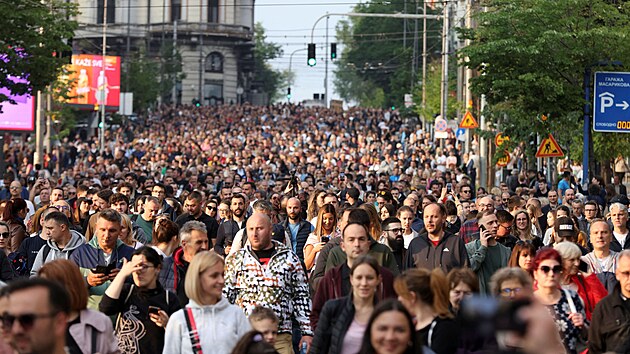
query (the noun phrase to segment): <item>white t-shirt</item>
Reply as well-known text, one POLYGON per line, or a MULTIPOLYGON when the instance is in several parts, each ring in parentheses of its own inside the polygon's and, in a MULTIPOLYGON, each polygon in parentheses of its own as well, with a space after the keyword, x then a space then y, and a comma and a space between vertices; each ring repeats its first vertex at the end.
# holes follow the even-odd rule
POLYGON ((617 241, 618 241, 621 246, 622 250, 624 247, 625 241, 628 234, 628 232, 627 232, 624 234, 620 234, 616 232, 613 231, 613 235, 617 241))
POLYGON ((404 244, 404 248, 407 249, 408 249, 409 246, 411 241, 415 238, 418 237, 418 233, 416 231, 412 230, 412 233, 407 235, 405 234, 403 234, 404 244))

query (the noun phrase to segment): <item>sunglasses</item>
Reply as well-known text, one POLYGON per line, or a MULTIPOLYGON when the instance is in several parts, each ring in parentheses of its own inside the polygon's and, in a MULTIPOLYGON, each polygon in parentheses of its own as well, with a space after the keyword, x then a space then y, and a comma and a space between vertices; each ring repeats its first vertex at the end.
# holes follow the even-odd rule
POLYGON ((2 232, 4 233, 0 233, 0 238, 2 238, 6 239, 10 238, 10 233, 8 232, 2 232))
POLYGON ((10 315, 6 313, 0 319, 3 327, 6 329, 12 328, 16 319, 21 327, 26 331, 30 330, 33 326, 35 321, 40 318, 51 318, 57 315, 58 312, 47 314, 25 314, 16 316, 10 315))
POLYGON ((546 274, 550 272, 551 271, 555 274, 559 274, 561 273, 563 269, 562 266, 558 265, 557 265, 553 267, 545 266, 541 266, 540 265, 539 270, 546 274))
POLYGON ((211 205, 207 205, 206 208, 212 211, 216 210, 217 209, 216 207, 211 205))

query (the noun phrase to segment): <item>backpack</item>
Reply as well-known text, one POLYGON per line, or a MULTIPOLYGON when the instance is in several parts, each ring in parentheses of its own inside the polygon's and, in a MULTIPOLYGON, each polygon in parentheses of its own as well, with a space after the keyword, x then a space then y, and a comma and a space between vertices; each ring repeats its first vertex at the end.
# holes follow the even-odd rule
POLYGON ((13 273, 18 277, 22 277, 29 276, 30 272, 27 266, 27 258, 21 254, 17 252, 11 252, 7 257, 12 269, 13 273))

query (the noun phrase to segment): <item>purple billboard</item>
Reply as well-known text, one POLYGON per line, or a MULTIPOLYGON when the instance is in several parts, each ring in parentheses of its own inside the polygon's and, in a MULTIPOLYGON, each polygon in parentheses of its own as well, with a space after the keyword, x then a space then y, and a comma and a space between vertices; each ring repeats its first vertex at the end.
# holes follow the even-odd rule
MULTIPOLYGON (((5 88, 0 88, 0 93, 5 95, 15 102, 15 104, 13 104, 9 101, 0 102, 0 131, 22 131, 26 132, 34 130, 34 122, 35 106, 33 97, 30 95, 12 95, 9 89, 5 88)), ((9 78, 15 82, 22 83, 26 83, 29 81, 19 78, 11 77, 9 78)))

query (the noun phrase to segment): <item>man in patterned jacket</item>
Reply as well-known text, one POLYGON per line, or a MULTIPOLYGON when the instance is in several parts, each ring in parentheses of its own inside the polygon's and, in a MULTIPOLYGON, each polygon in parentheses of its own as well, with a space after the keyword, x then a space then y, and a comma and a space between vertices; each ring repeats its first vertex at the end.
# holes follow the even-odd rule
POLYGON ((302 337, 299 345, 300 349, 304 342, 310 348, 313 333, 309 321, 311 302, 306 277, 300 261, 296 254, 283 244, 272 239, 272 223, 268 216, 262 213, 254 213, 247 221, 247 236, 250 244, 229 256, 226 260, 224 293, 228 301, 241 307, 248 316, 257 305, 272 308, 280 320, 278 334, 275 344, 276 350, 281 354, 293 354, 292 339, 292 317, 296 319, 299 324, 302 337))

